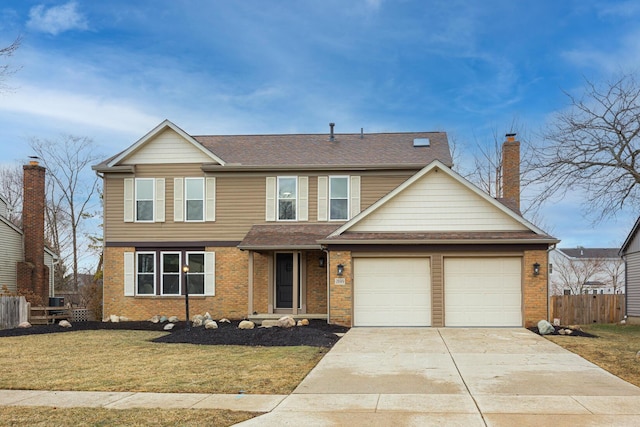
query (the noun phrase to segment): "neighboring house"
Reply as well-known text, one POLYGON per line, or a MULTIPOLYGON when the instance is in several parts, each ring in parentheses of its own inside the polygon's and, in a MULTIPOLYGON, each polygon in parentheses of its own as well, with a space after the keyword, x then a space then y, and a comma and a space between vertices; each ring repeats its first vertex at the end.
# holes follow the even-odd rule
POLYGON ((640 227, 640 218, 638 218, 618 253, 623 257, 625 264, 626 298, 626 314, 630 323, 640 324, 640 237, 639 233, 640 227))
POLYGON ((142 320, 157 314, 184 314, 185 285, 188 281, 191 314, 209 312, 216 317, 265 319, 291 314, 297 317, 326 318, 328 322, 352 326, 528 326, 548 317, 547 278, 547 249, 558 241, 519 215, 519 143, 511 136, 504 146, 504 203, 489 196, 454 171, 445 132, 334 134, 332 123, 329 134, 277 135, 193 136, 166 120, 130 147, 93 168, 104 179, 104 312, 142 320))
POLYGON ((53 268, 59 257, 49 248, 44 245, 44 182, 45 170, 33 161, 31 165, 24 165, 25 180, 30 185, 25 185, 23 197, 23 229, 19 228, 8 219, 9 206, 6 200, 0 196, 0 293, 5 286, 8 293, 15 293, 19 290, 24 291, 30 291, 40 296, 43 303, 48 303, 48 297, 54 295, 54 281, 53 268))
POLYGON ((578 247, 576 248, 555 248, 549 252, 549 269, 550 295, 603 294, 618 294, 625 293, 625 275, 624 260, 620 257, 618 248, 592 248, 578 247))

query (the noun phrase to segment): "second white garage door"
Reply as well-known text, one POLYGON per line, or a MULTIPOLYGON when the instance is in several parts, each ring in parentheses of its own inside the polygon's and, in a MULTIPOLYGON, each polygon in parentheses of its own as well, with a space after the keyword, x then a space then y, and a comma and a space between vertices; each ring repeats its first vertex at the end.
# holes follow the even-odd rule
POLYGON ((502 257, 498 258, 444 258, 445 321, 445 326, 483 326, 522 327, 521 299, 521 258, 513 257, 502 257))
POLYGON ((355 258, 354 263, 354 317, 353 322, 355 326, 431 326, 431 299, 430 262, 429 258, 355 258))

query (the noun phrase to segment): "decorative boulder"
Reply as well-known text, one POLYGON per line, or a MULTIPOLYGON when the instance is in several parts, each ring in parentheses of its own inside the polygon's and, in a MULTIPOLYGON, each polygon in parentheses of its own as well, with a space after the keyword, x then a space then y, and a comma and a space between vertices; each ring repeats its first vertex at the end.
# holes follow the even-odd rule
POLYGON ((173 323, 167 323, 169 324, 165 325, 163 329, 166 330, 170 330, 174 328, 175 324, 173 323))
POLYGON ((205 318, 203 315, 197 314, 192 317, 192 321, 195 321, 199 319, 200 321, 204 322, 205 318))
POLYGON ((209 312, 206 312, 204 316, 205 319, 209 319, 213 320, 212 317, 209 312))
POLYGON ((179 321, 178 317, 176 316, 172 316, 168 318, 168 321, 171 323, 175 323, 179 321))
POLYGON ((223 318, 219 320, 219 323, 231 323, 231 321, 230 320, 226 318, 223 318))
POLYGON ((206 321, 205 319, 204 325, 205 329, 217 329, 218 327, 217 323, 213 320, 211 319, 207 319, 206 321))
POLYGON ((114 323, 118 323, 120 321, 120 317, 116 315, 110 315, 110 321, 114 323))
POLYGON ((24 321, 26 322, 21 322, 18 326, 18 328, 30 328, 32 325, 28 322, 24 321))
POLYGON ((580 326, 581 325, 570 325, 566 328, 568 328, 575 331, 580 331, 582 330, 580 326))
POLYGON ((277 321, 277 326, 283 328, 288 328, 296 326, 296 321, 290 316, 285 316, 281 318, 277 321))
POLYGON ((549 322, 545 320, 540 320, 537 325, 539 333, 542 335, 552 334, 555 330, 555 328, 549 322))
POLYGON ((124 316, 119 316, 119 322, 128 322, 130 319, 128 317, 124 316))
POLYGON ((159 322, 160 320, 160 324, 161 323, 167 322, 168 319, 167 316, 163 316, 165 315, 161 316, 159 322))
POLYGON ((278 320, 270 319, 266 319, 261 322, 261 327, 268 328, 275 327, 273 326, 278 326, 278 320))
POLYGON ((244 320, 240 322, 238 328, 243 329, 253 329, 255 326, 254 322, 246 320, 244 320))
POLYGON ((72 327, 71 323, 66 320, 62 320, 58 323, 59 325, 60 326, 66 328, 70 328, 72 327))
POLYGON ((558 332, 561 335, 566 335, 566 331, 569 329, 559 329, 558 332))
POLYGON ((195 318, 192 322, 192 324, 194 327, 198 327, 203 325, 203 319, 199 318, 195 318))
POLYGON ((150 319, 150 323, 151 322, 155 324, 159 323, 160 321, 160 317, 159 315, 155 315, 150 319))
POLYGON ((309 324, 309 320, 305 318, 306 319, 302 319, 300 322, 302 323, 302 326, 308 326, 309 324))

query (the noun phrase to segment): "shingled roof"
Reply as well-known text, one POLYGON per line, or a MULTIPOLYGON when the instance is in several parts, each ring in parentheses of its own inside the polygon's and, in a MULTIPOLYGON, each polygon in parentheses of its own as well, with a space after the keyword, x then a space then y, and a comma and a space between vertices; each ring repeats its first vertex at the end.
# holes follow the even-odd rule
POLYGON ((562 252, 569 257, 574 258, 581 258, 585 259, 598 258, 619 258, 618 254, 619 250, 618 248, 558 248, 558 250, 562 252))

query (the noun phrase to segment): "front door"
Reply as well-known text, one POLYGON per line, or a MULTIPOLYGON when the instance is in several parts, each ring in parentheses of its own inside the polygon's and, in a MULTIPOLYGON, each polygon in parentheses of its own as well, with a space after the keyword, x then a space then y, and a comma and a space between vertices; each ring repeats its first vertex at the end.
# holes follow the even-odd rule
POLYGON ((276 256, 276 308, 287 308, 291 309, 293 305, 293 253, 277 253, 276 256))

